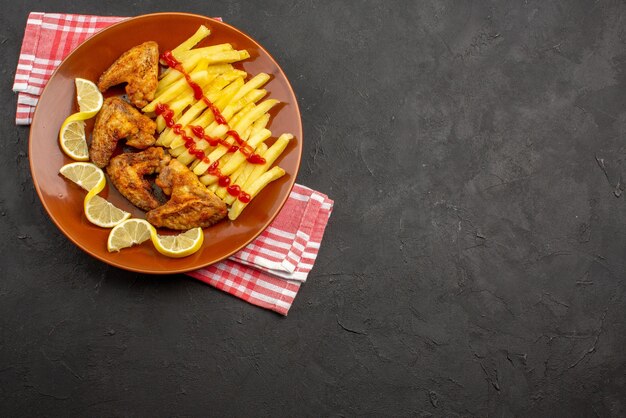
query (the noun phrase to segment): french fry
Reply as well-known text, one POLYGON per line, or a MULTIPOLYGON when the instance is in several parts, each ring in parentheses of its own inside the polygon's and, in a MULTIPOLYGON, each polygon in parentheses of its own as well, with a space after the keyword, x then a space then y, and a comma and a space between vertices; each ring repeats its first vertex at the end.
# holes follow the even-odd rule
MULTIPOLYGON (((193 91, 186 79, 180 79, 171 85, 170 87, 163 91, 161 95, 156 98, 141 110, 145 113, 149 113, 154 112, 158 103, 166 103, 184 93, 193 96, 193 91)), ((209 82, 209 73, 205 70, 196 72, 190 74, 190 80, 203 86, 209 82)))
MULTIPOLYGON (((168 69, 160 76, 162 77, 159 81, 157 85, 157 89, 155 93, 155 97, 158 97, 165 90, 175 82, 179 80, 184 77, 182 72, 176 70, 168 69)), ((197 56, 182 63, 183 69, 188 73, 190 73, 196 69, 198 65, 202 58, 201 56, 197 56)))
POLYGON ((248 93, 243 97, 235 101, 234 99, 225 107, 223 112, 223 116, 228 120, 236 113, 247 106, 255 103, 262 99, 267 93, 267 91, 263 89, 254 89, 248 93))
MULTIPOLYGON (((196 157, 187 152, 182 154, 181 156, 177 157, 180 162, 184 164, 189 165, 192 160, 196 157)), ((205 161, 200 161, 194 170, 199 170, 197 171, 201 174, 207 170, 208 166, 205 161)), ((223 167, 226 162, 230 159, 230 154, 225 154, 220 157, 219 160, 220 167, 223 167)), ((247 141, 249 137, 251 128, 247 128, 241 135, 242 140, 247 141)), ((210 160, 210 154, 207 158, 212 162, 219 159, 210 160)))
POLYGON ((193 48, 186 51, 182 52, 178 55, 178 59, 182 62, 196 55, 203 56, 208 56, 220 52, 229 51, 234 49, 230 43, 225 43, 221 44, 213 45, 207 47, 193 48))
POLYGON ((249 53, 244 50, 235 50, 233 51, 226 51, 213 54, 204 58, 209 65, 217 64, 232 63, 244 60, 250 57, 249 53))
MULTIPOLYGON (((192 125, 202 126, 205 130, 206 134, 211 137, 223 137, 230 125, 221 125, 214 121, 213 120, 213 112, 208 108, 200 117, 193 122, 192 125), (211 121, 213 122, 206 122, 211 121)), ((254 108, 254 104, 250 104, 230 119, 224 115, 227 121, 231 124, 235 124, 242 118, 242 114, 246 114, 254 108)), ((209 148, 209 144, 205 141, 200 141, 197 145, 198 149, 205 151, 209 148)), ((187 152, 184 149, 180 153, 187 152)), ((206 166, 205 171, 208 166, 204 163, 206 166)))
MULTIPOLYGON (((233 121, 233 129, 238 133, 247 129, 251 124, 274 106, 279 103, 277 100, 269 99, 255 106, 237 121, 233 121)), ((223 156, 228 151, 229 146, 220 145, 208 155, 208 160, 212 162, 217 160, 223 156)), ((208 168, 209 164, 203 162, 196 167, 197 172, 202 173, 208 168)), ((232 136, 228 136, 226 140, 230 145, 234 144, 235 140, 232 136)))
MULTIPOLYGON (((187 107, 193 103, 195 99, 193 95, 187 94, 183 93, 172 100, 168 105, 173 114, 173 119, 177 121, 181 114, 187 107)), ((167 146, 171 139, 168 134, 169 128, 164 134, 163 132, 166 128, 166 123, 162 115, 158 115, 156 119, 157 126, 157 130, 160 134, 156 145, 167 146)), ((215 74, 209 74, 207 79, 202 82, 202 84, 199 84, 202 89, 209 88, 206 86, 211 86, 214 82, 215 74), (204 81, 208 82, 205 85, 204 81)))
MULTIPOLYGON (((195 119, 207 108, 207 104, 203 101, 199 100, 185 111, 182 115, 176 122, 184 126, 193 125, 191 122, 195 119)), ((223 90, 220 92, 218 92, 220 96, 228 96, 234 93, 234 92, 243 82, 243 78, 237 78, 223 90)), ((175 147, 181 145, 181 143, 177 143, 177 138, 171 143, 171 147, 175 147)), ((216 104, 219 109, 219 105, 216 102, 216 104)))
MULTIPOLYGON (((215 192, 215 194, 223 200, 225 200, 227 196, 231 196, 228 192, 228 188, 227 187, 223 187, 218 184, 218 188, 215 192)), ((230 176, 232 185, 238 176, 242 173, 245 168, 245 164, 243 164, 230 176)))
POLYGON ((217 108, 222 112, 225 107, 231 102, 232 98, 236 93, 244 84, 244 77, 238 78, 226 88, 220 92, 219 97, 214 103, 217 108))
MULTIPOLYGON (((188 151, 184 144, 180 146, 175 148, 170 149, 169 152, 173 157, 178 157, 184 154, 183 160, 187 160, 192 161, 191 155, 188 151)), ((225 135, 228 128, 226 125, 219 125, 212 131, 218 134, 216 135, 209 135, 217 137, 225 135)), ((204 151, 209 148, 209 144, 204 140, 196 140, 196 148, 200 150, 204 151)), ((189 127, 184 127, 186 135, 193 137, 193 133, 189 127)))
MULTIPOLYGON (((202 48, 198 48, 183 52, 178 55, 177 59, 182 63, 183 67, 186 71, 190 71, 187 67, 191 61, 197 63, 201 61, 203 57, 209 56, 221 52, 229 51, 233 50, 232 45, 226 43, 202 48)), ((164 78, 177 73, 183 76, 180 72, 170 68, 167 68, 159 77, 160 81, 164 81, 164 78)))
POLYGON ((259 74, 250 79, 241 90, 237 93, 233 99, 235 101, 240 99, 253 90, 261 87, 269 81, 270 77, 267 73, 260 73, 259 74))
MULTIPOLYGON (((201 25, 194 34, 186 40, 170 51, 177 60, 180 60, 180 53, 188 51, 205 38, 210 35, 210 31, 205 25, 201 25)), ((161 61, 161 64, 165 65, 165 62, 161 61)))
MULTIPOLYGON (((231 176, 231 184, 237 185, 241 188, 242 185, 245 184, 250 175, 254 169, 256 165, 247 162, 243 164, 243 170, 234 177, 236 175, 231 176)), ((262 142, 255 151, 258 155, 263 156, 268 149, 268 145, 262 142)), ((236 197, 229 195, 224 199, 225 203, 230 206, 235 201, 236 197)))
MULTIPOLYGON (((219 76, 211 83, 207 86, 204 92, 208 99, 212 101, 224 94, 220 89, 227 85, 231 82, 235 82, 235 86, 227 90, 226 93, 230 94, 229 92, 235 91, 237 88, 243 81, 237 81, 238 71, 233 71, 235 72, 224 74, 219 76)), ((176 134, 171 129, 162 131, 159 137, 159 143, 165 146, 174 148, 183 144, 184 142, 181 138, 177 138, 176 134)), ((200 125, 197 123, 190 122, 198 116, 196 115, 208 106, 203 100, 199 100, 188 111, 193 112, 187 117, 182 120, 177 120, 177 122, 184 126, 190 125, 200 125)))
MULTIPOLYGON (((232 78, 240 75, 236 72, 232 72, 217 77, 206 89, 204 93, 208 100, 213 102, 218 98, 224 95, 232 95, 243 83, 243 79, 239 78, 232 78)), ((189 108, 177 122, 184 126, 193 125, 192 121, 197 118, 202 111, 209 106, 202 100, 198 100, 194 105, 189 108)), ((164 134, 163 143, 173 148, 181 145, 185 142, 180 138, 171 130, 164 134)))
MULTIPOLYGON (((181 62, 183 69, 188 73, 199 70, 203 70, 212 67, 219 69, 218 65, 222 65, 240 61, 249 58, 249 53, 246 51, 223 51, 205 56, 198 54, 191 55, 189 58, 181 62)), ((182 73, 175 69, 169 68, 162 74, 155 94, 158 95, 165 89, 173 83, 184 77, 182 73)))
POLYGON ((263 129, 265 129, 269 121, 270 117, 269 113, 266 113, 266 114, 262 116, 253 123, 251 135, 253 135, 257 132, 263 129))
MULTIPOLYGON (((175 119, 181 114, 183 110, 189 106, 193 101, 193 96, 189 95, 169 105, 169 108, 173 111, 175 119)), ((158 115, 156 119, 157 127, 157 132, 162 133, 166 128, 166 122, 162 115, 158 115)), ((157 140, 157 145, 164 145, 160 134, 157 140)))
MULTIPOLYGON (((254 121, 278 102, 277 100, 268 100, 257 106, 251 105, 243 116, 236 115, 231 122, 234 130, 239 133, 248 128, 254 121)), ((203 173, 207 170, 211 163, 221 158, 235 142, 235 139, 230 135, 225 139, 229 146, 219 145, 208 156, 209 163, 205 162, 200 163, 196 168, 196 173, 203 173)), ((247 105, 240 113, 243 113, 248 107, 247 105)))
MULTIPOLYGON (((224 118, 230 123, 234 123, 235 119, 234 118, 235 114, 245 109, 247 111, 252 108, 252 104, 259 100, 266 95, 266 90, 253 90, 243 98, 234 103, 231 98, 230 101, 224 94, 215 104, 220 110, 224 118), (225 106, 223 105, 227 102, 229 103, 225 106), (249 109, 245 107, 249 105, 249 109)), ((205 127, 209 126, 214 120, 214 115, 211 109, 207 109, 203 114, 190 123, 194 125, 205 127)))
POLYGON ((233 128, 238 131, 244 130, 260 117, 267 112, 273 107, 279 103, 279 101, 275 99, 269 99, 262 102, 257 105, 249 112, 244 116, 235 124, 233 128))
POLYGON ((282 134, 274 143, 263 155, 265 162, 264 164, 256 165, 246 182, 242 185, 242 189, 247 190, 261 175, 267 171, 288 145, 289 141, 294 137, 290 134, 282 134))
MULTIPOLYGON (((252 199, 264 188, 271 182, 285 175, 285 171, 281 167, 276 166, 263 174, 252 183, 245 191, 250 195, 252 199)), ((244 203, 237 199, 232 205, 228 213, 228 217, 231 221, 237 219, 237 218, 249 203, 244 203)))
MULTIPOLYGON (((222 175, 229 175, 233 173, 245 162, 247 157, 239 150, 234 153, 227 163, 223 165, 225 166, 221 169, 222 175)), ((266 129, 262 129, 249 138, 248 144, 254 151, 257 146, 271 136, 271 132, 266 129)), ((194 169, 195 174, 203 174, 196 172, 194 169)))

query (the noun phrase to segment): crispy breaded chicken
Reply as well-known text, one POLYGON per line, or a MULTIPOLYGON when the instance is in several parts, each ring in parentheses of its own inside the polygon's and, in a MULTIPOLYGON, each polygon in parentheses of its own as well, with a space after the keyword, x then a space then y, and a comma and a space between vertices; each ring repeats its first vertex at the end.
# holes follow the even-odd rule
POLYGON ((226 216, 227 210, 225 203, 203 185, 189 168, 174 159, 161 172, 156 180, 156 184, 163 189, 164 193, 171 196, 170 200, 163 205, 148 212, 145 217, 151 224, 157 227, 163 227, 178 230, 184 230, 196 227, 206 227, 214 224, 226 216))
POLYGON ((92 140, 89 149, 90 160, 101 169, 107 165, 120 139, 127 138, 126 144, 142 150, 155 144, 154 134, 156 129, 156 123, 119 97, 112 97, 105 100, 101 109, 96 118, 92 140))
POLYGON ((97 84, 102 93, 112 86, 126 82, 127 85, 125 89, 131 103, 139 108, 143 107, 153 100, 158 81, 158 63, 159 55, 157 42, 149 41, 134 47, 124 53, 101 75, 97 84))
POLYGON ((161 147, 150 147, 143 151, 136 153, 124 153, 112 158, 107 168, 107 173, 116 189, 134 205, 146 211, 157 208, 161 203, 153 196, 151 184, 143 177, 160 172, 161 168, 165 167, 171 158, 165 153, 161 147))

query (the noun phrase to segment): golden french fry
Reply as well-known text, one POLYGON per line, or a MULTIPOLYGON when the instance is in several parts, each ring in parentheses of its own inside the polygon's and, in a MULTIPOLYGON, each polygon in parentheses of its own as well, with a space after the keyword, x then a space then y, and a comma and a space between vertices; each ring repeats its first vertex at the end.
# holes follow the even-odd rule
POLYGON ((259 131, 266 128, 266 127, 269 122, 270 117, 269 113, 266 113, 266 114, 262 116, 253 123, 251 135, 255 134, 259 131))
POLYGON ((223 113, 224 117, 228 120, 236 113, 237 113, 242 109, 251 104, 254 104, 261 99, 267 94, 267 91, 263 89, 254 89, 241 98, 237 100, 232 100, 224 109, 223 113))
MULTIPOLYGON (((197 175, 201 175, 208 169, 209 165, 218 160, 220 161, 220 167, 222 167, 229 157, 227 153, 228 153, 230 147, 226 147, 222 145, 218 145, 207 157, 209 162, 204 161, 198 164, 194 170, 197 175), (224 152, 220 151, 224 150, 224 152)), ((250 134, 250 129, 248 128, 239 135, 243 141, 247 141, 250 134)), ((226 139, 228 142, 229 135, 226 139)))
POLYGON ((243 88, 236 94, 233 100, 239 100, 251 91, 259 88, 269 81, 270 77, 267 73, 260 73, 255 76, 247 82, 243 88))
MULTIPOLYGON (((231 184, 235 184, 235 183, 237 179, 245 169, 245 164, 242 164, 231 176, 230 174, 231 184)), ((224 201, 227 196, 231 196, 232 198, 232 195, 228 194, 227 187, 222 187, 220 186, 215 193, 224 201)))
MULTIPOLYGON (((223 107, 225 102, 230 100, 226 97, 233 92, 226 90, 222 96, 217 99, 213 98, 214 103, 220 110, 223 116, 227 121, 232 122, 231 119, 233 116, 232 109, 228 109, 223 107)), ((215 116, 211 109, 207 109, 200 116, 193 120, 190 124, 192 125, 201 126, 205 128, 211 124, 215 120, 215 116)), ((258 101, 265 93, 260 96, 259 97, 259 93, 255 93, 258 101)))
MULTIPOLYGON (((229 75, 231 76, 219 76, 214 82, 210 83, 205 92, 205 96, 211 101, 224 96, 229 96, 233 94, 243 82, 242 78, 231 79, 234 74, 229 75)), ((195 104, 186 110, 178 120, 176 121, 183 126, 195 125, 192 123, 208 106, 204 100, 198 100, 195 104)), ((169 142, 171 147, 174 148, 185 142, 181 138, 177 138, 174 132, 170 132, 166 136, 163 141, 165 143, 169 142)), ((218 101, 216 105, 219 109, 218 101)))
MULTIPOLYGON (((251 196, 251 200, 265 187, 271 182, 285 175, 285 171, 281 168, 277 166, 264 173, 249 186, 244 191, 251 196)), ((232 205, 228 213, 228 218, 231 220, 235 220, 249 203, 244 203, 237 199, 232 205)))
MULTIPOLYGON (((184 144, 174 149, 175 151, 175 155, 180 162, 188 166, 195 158, 186 148, 184 144)), ((206 154, 206 150, 211 146, 206 140, 194 138, 193 134, 189 128, 185 128, 188 135, 195 139, 195 143, 196 149, 202 151, 206 154)), ((208 135, 214 137, 219 137, 223 136, 228 128, 226 125, 218 125, 212 132, 222 133, 219 135, 208 135)), ((205 172, 208 167, 204 161, 198 162, 198 166, 202 164, 206 165, 205 172)))
MULTIPOLYGON (((240 72, 234 71, 233 72, 221 75, 208 85, 204 93, 208 100, 212 102, 219 98, 221 94, 232 94, 243 81, 237 82, 239 73, 240 72), (219 91, 231 82, 235 82, 235 86, 219 91)), ((196 119, 201 111, 208 107, 204 100, 199 100, 184 114, 191 112, 188 117, 184 117, 176 121, 183 126, 195 125, 206 126, 199 123, 191 122, 196 119)), ((184 140, 176 135, 172 130, 162 132, 158 140, 164 145, 175 148, 183 144, 184 140)), ((212 113, 210 109, 208 111, 212 113)))
MULTIPOLYGON (((167 69, 162 75, 157 85, 157 89, 155 93, 155 97, 158 97, 169 86, 183 77, 183 73, 179 71, 171 69, 167 69)), ((200 62, 202 58, 201 56, 197 56, 192 59, 187 60, 181 63, 183 68, 185 72, 190 73, 197 68, 198 63, 200 62)))
MULTIPOLYGON (((237 170, 246 160, 247 156, 240 151, 242 150, 238 150, 238 151, 234 153, 227 163, 226 163, 221 171, 225 175, 229 175, 237 170)), ((263 129, 249 137, 248 144, 252 150, 255 150, 257 146, 271 136, 271 132, 267 129, 263 129)), ((197 174, 203 174, 201 173, 196 173, 197 174)))
POLYGON ((177 58, 182 62, 189 59, 193 56, 197 55, 202 56, 208 56, 220 52, 229 51, 234 49, 230 43, 224 43, 220 44, 197 48, 193 48, 178 54, 177 58))
MULTIPOLYGON (((227 153, 231 146, 226 146, 219 144, 216 148, 211 151, 207 157, 210 162, 204 162, 198 165, 193 171, 198 175, 202 175, 208 168, 212 162, 219 160, 227 153)), ((231 135, 227 135, 226 142, 232 145, 235 142, 231 135)), ((240 135, 240 136, 244 141, 246 139, 240 135)))
POLYGON ((240 77, 235 80, 219 93, 218 97, 214 103, 217 108, 219 109, 223 117, 223 110, 230 102, 235 93, 244 85, 244 77, 240 77))
MULTIPOLYGON (((184 109, 188 107, 194 100, 193 95, 186 95, 182 98, 177 100, 169 104, 170 109, 174 114, 174 120, 177 120, 184 109)), ((157 141, 160 142, 156 145, 165 145, 163 141, 165 140, 166 134, 162 134, 166 127, 166 121, 160 114, 156 119, 157 126, 157 130, 160 134, 157 141)))
MULTIPOLYGON (((279 103, 278 100, 269 99, 252 108, 252 109, 240 118, 237 122, 233 121, 233 130, 239 133, 247 129, 251 124, 274 106, 279 103)), ((216 149, 212 151, 208 158, 212 162, 222 157, 228 150, 230 146, 219 145, 216 149)), ((232 136, 228 136, 225 141, 232 145, 236 142, 232 136)), ((200 170, 208 168, 208 164, 205 163, 206 167, 200 165, 196 168, 196 172, 203 173, 200 170)))
POLYGON ((244 50, 240 51, 235 50, 231 51, 227 51, 216 53, 202 58, 207 61, 208 65, 231 63, 237 62, 246 59, 250 57, 249 53, 244 50))
MULTIPOLYGON (((186 71, 191 71, 188 67, 189 63, 192 62, 198 63, 205 57, 221 52, 233 50, 232 45, 226 43, 207 47, 192 49, 178 54, 176 58, 180 61, 186 71)), ((181 73, 168 67, 159 77, 161 81, 166 77, 173 73, 181 73)))
MULTIPOLYGON (((193 91, 186 79, 180 79, 171 85, 170 87, 163 91, 161 95, 156 98, 141 110, 145 113, 149 113, 154 112, 158 103, 166 103, 184 93, 193 96, 193 91)), ((201 71, 190 74, 190 79, 194 82, 201 85, 206 85, 209 81, 209 75, 207 71, 201 71)))
MULTIPOLYGON (((254 169, 256 165, 247 162, 243 165, 243 169, 232 183, 237 185, 241 187, 247 180, 254 169)), ((262 143, 256 148, 256 153, 261 156, 264 155, 268 148, 267 144, 262 143)), ((236 197, 228 195, 223 201, 228 205, 232 205, 236 197)))
MULTIPOLYGON (((183 52, 188 51, 205 38, 210 35, 210 31, 205 25, 201 25, 194 34, 175 48, 171 50, 172 55, 178 60, 180 60, 180 54, 183 52)), ((165 65, 165 62, 161 61, 161 64, 165 65)))
MULTIPOLYGON (((245 115, 254 109, 254 104, 249 104, 230 120, 226 118, 229 124, 226 128, 227 131, 229 125, 234 125, 245 115)), ((221 125, 214 121, 207 125, 209 126, 205 130, 206 134, 212 137, 223 137, 226 131, 220 135, 216 134, 218 127, 223 127, 226 125, 221 125)), ((207 109, 200 118, 193 122, 194 125, 205 126, 206 121, 213 118, 211 110, 207 109)), ((208 157, 211 162, 215 161, 225 153, 223 151, 212 156, 211 155, 217 148, 221 147, 227 151, 226 147, 220 145, 213 150, 212 150, 208 157)), ((203 162, 196 167, 197 171, 202 173, 207 170, 210 164, 203 162)), ((208 147, 208 143, 204 144, 199 144, 199 149, 206 150, 208 147)))
POLYGON ((257 105, 247 114, 240 119, 233 127, 234 130, 238 131, 244 130, 260 117, 267 112, 273 107, 279 103, 279 101, 274 99, 269 99, 262 102, 257 105))
POLYGON ((263 154, 263 158, 266 160, 264 164, 256 165, 246 182, 242 185, 242 189, 247 189, 261 176, 265 173, 287 146, 289 142, 294 136, 290 134, 282 134, 268 150, 263 154))

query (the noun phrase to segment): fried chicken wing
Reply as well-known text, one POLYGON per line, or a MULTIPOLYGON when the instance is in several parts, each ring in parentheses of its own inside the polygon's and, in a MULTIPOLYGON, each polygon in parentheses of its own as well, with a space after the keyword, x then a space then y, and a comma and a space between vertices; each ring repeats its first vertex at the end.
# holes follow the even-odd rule
POLYGON ((131 103, 139 108, 143 107, 153 100, 158 82, 158 43, 149 41, 134 47, 124 53, 101 75, 97 84, 102 93, 112 86, 126 82, 127 85, 125 89, 131 103))
POLYGON ((127 138, 126 144, 142 150, 155 144, 154 134, 156 129, 156 123, 119 97, 112 97, 105 100, 101 109, 96 118, 89 153, 91 161, 102 169, 107 165, 120 139, 127 138))
POLYGON ((170 160, 169 155, 163 151, 162 147, 150 147, 143 151, 136 153, 124 153, 112 158, 107 168, 107 173, 111 181, 117 190, 132 203, 136 206, 147 211, 158 207, 161 203, 153 196, 151 184, 143 177, 160 172, 161 168, 165 167, 170 160))
POLYGON ((148 212, 145 217, 151 224, 157 227, 164 227, 177 230, 184 230, 196 227, 206 227, 214 224, 226 216, 227 210, 225 203, 203 185, 189 168, 174 159, 161 172, 156 180, 156 184, 163 189, 164 193, 171 195, 170 201, 148 212))

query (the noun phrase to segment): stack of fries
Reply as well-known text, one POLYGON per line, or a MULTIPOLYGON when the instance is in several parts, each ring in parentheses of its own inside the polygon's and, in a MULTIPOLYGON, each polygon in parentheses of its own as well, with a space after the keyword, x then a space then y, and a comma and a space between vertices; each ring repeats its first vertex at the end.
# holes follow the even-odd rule
POLYGON ((286 133, 279 136, 270 147, 264 143, 273 136, 266 127, 270 119, 269 111, 280 102, 273 99, 262 100, 268 93, 262 88, 270 79, 269 74, 261 73, 248 79, 248 73, 234 68, 232 64, 250 57, 246 50, 235 50, 229 43, 205 47, 193 48, 211 33, 206 26, 201 26, 195 34, 171 51, 172 56, 182 65, 184 72, 169 68, 161 73, 154 100, 142 109, 144 113, 156 118, 158 137, 157 144, 167 149, 171 155, 192 169, 202 182, 229 206, 229 219, 236 219, 248 203, 229 193, 226 186, 220 186, 218 177, 211 173, 210 168, 218 167, 220 175, 230 177, 229 187, 235 185, 253 199, 268 184, 284 175, 285 171, 278 166, 272 167, 274 162, 286 148, 293 135, 286 133), (230 153, 228 144, 237 146, 236 139, 227 132, 234 130, 247 144, 247 148, 264 159, 265 163, 251 163, 240 149, 230 153), (226 123, 216 121, 214 112, 205 100, 198 100, 189 80, 200 86, 206 99, 218 109, 226 123), (157 115, 157 107, 164 104, 172 111, 174 122, 180 125, 177 133, 173 127, 168 127, 164 115, 157 115), (207 140, 194 135, 192 128, 202 127, 207 137, 226 139, 213 147, 207 140), (201 150, 207 158, 198 159, 188 148, 184 136, 194 137, 194 150, 201 150))

